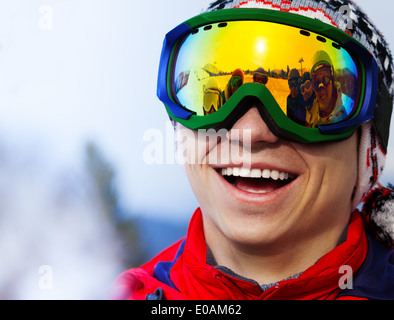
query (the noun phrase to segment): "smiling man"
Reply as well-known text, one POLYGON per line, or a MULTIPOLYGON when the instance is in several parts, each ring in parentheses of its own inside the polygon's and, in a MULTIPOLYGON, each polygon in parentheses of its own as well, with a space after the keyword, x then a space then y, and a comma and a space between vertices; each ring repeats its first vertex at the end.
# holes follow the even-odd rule
POLYGON ((118 278, 119 298, 156 300, 211 299, 245 299, 254 300, 277 299, 394 299, 394 231, 393 195, 392 190, 376 186, 383 169, 388 139, 393 100, 392 57, 382 36, 353 2, 335 0, 329 1, 239 1, 223 0, 212 3, 207 13, 189 20, 169 33, 164 44, 159 74, 158 94, 173 122, 178 135, 186 137, 178 147, 184 156, 185 170, 200 206, 193 216, 186 236, 140 268, 127 271, 118 278), (354 78, 347 98, 326 108, 324 125, 316 121, 313 127, 292 120, 286 113, 290 69, 312 74, 318 83, 315 104, 319 105, 319 87, 328 92, 336 81, 338 89, 343 84, 334 76, 336 71, 354 78), (204 114, 203 88, 214 79, 222 93, 235 69, 244 75, 242 84, 217 111, 204 114), (267 72, 268 83, 253 83, 253 75, 262 65, 267 72), (316 65, 316 56, 323 51, 330 57, 329 63, 316 65), (186 72, 189 80, 179 89, 177 79, 186 72), (335 116, 339 108, 347 111, 340 117, 335 116), (338 15, 344 5, 349 15, 338 15), (217 72, 208 72, 206 67, 214 65, 217 72), (299 68, 300 56, 305 64, 299 68))
POLYGON ((316 96, 311 112, 312 116, 308 124, 314 126, 331 123, 335 121, 340 121, 346 119, 351 111, 349 107, 353 104, 345 99, 350 99, 346 95, 342 94, 341 83, 336 81, 332 60, 325 51, 317 51, 313 59, 313 66, 311 71, 312 75, 312 87, 315 92, 316 96))

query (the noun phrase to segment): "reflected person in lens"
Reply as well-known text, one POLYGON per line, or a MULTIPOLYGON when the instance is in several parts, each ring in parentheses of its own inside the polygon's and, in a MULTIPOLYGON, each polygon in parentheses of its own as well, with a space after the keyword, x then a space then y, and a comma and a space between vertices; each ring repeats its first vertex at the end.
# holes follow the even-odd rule
POLYGON ((316 95, 316 98, 313 104, 312 109, 307 119, 311 127, 327 123, 338 122, 344 119, 349 115, 351 111, 347 110, 345 106, 353 105, 345 100, 351 99, 349 97, 342 93, 341 84, 335 79, 335 71, 331 59, 327 53, 323 51, 317 51, 313 58, 313 66, 311 71, 312 81, 312 88, 316 95))

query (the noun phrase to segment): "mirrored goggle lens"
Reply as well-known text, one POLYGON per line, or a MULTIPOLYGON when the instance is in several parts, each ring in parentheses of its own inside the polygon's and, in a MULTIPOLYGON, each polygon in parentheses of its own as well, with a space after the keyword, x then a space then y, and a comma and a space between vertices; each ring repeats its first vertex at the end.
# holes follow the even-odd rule
POLYGON ((172 65, 171 91, 179 104, 200 116, 210 114, 220 109, 243 84, 256 82, 266 86, 284 113, 295 122, 308 127, 339 122, 348 119, 357 111, 360 82, 358 67, 348 52, 331 40, 322 37, 317 34, 297 28, 274 23, 258 21, 234 21, 215 24, 196 29, 183 39, 175 54, 175 61, 172 65))

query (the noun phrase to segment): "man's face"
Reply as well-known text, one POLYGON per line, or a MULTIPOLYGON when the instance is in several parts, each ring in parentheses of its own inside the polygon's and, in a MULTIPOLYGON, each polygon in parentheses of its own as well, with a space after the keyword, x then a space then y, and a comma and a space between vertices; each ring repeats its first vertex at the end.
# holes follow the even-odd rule
POLYGON ((290 81, 289 79, 289 84, 290 94, 292 98, 296 98, 298 94, 298 87, 299 89, 298 79, 291 79, 290 81))
POLYGON ((230 240, 242 245, 276 245, 301 241, 305 241, 317 234, 329 234, 334 227, 346 224, 351 212, 351 198, 357 175, 357 135, 342 142, 309 145, 292 142, 278 138, 271 133, 256 108, 252 108, 236 123, 228 135, 229 140, 224 138, 212 139, 207 143, 207 139, 188 129, 184 129, 196 138, 192 147, 198 146, 198 152, 191 152, 195 164, 186 164, 186 170, 189 180, 203 212, 206 237, 212 241, 230 240), (246 178, 221 175, 225 168, 226 174, 236 171, 241 171, 241 175, 250 173, 254 176, 261 174, 271 178, 246 178), (239 152, 229 151, 232 147, 240 148, 239 152), (250 129, 249 134, 241 135, 244 129, 250 129), (240 166, 240 159, 237 154, 242 155, 243 162, 240 166), (241 134, 233 135, 239 129, 241 134), (236 156, 228 157, 229 153, 236 156))
POLYGON ((324 111, 328 111, 333 92, 332 77, 331 70, 327 67, 323 67, 315 72, 313 75, 313 86, 316 93, 320 108, 324 111))
POLYGON ((232 76, 232 78, 230 80, 230 87, 231 95, 235 93, 238 89, 239 88, 242 86, 243 82, 243 81, 242 77, 238 76, 232 76))

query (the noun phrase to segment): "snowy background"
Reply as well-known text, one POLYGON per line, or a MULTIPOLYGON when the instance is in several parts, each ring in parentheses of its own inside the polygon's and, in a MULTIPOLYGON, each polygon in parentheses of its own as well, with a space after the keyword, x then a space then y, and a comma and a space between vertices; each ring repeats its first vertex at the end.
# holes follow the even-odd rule
MULTIPOLYGON (((196 202, 182 169, 176 164, 148 165, 144 159, 144 152, 148 143, 143 137, 152 130, 162 132, 165 140, 167 119, 163 106, 156 97, 157 71, 164 34, 179 23, 201 12, 211 1, 158 0, 144 1, 121 0, 0 0, 0 253, 2 257, 0 272, 0 299, 93 299, 106 297, 106 290, 117 274, 139 260, 129 261, 124 258, 125 239, 134 239, 134 230, 123 227, 131 220, 137 223, 146 218, 184 226, 197 206, 196 202), (119 229, 124 237, 119 238, 119 229)), ((394 2, 385 0, 358 0, 360 4, 385 35, 390 44, 394 43, 392 16, 394 2)), ((394 140, 390 144, 386 174, 382 182, 394 181, 394 160, 390 154, 394 140)), ((173 150, 167 143, 163 156, 173 150)), ((141 260, 147 258, 137 253, 141 260)))

